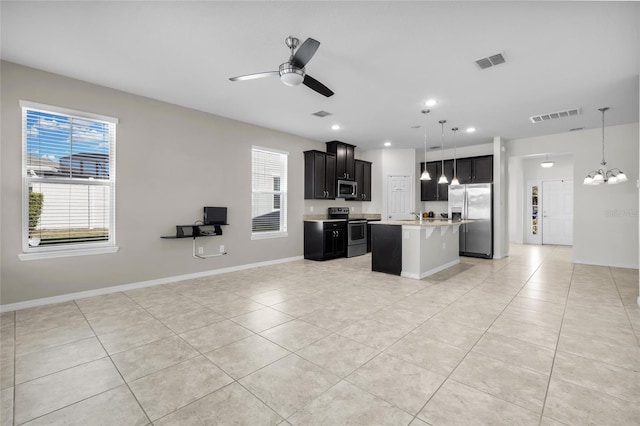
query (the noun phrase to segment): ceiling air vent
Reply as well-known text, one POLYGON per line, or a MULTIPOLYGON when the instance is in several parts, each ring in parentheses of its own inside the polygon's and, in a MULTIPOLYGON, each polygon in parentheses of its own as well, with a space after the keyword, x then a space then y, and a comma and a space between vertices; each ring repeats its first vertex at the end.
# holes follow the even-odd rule
POLYGON ((501 64, 505 62, 505 60, 502 54, 498 54, 483 58, 475 61, 478 66, 482 69, 484 69, 497 65, 501 64))
POLYGON ((318 117, 325 117, 331 115, 331 113, 322 110, 311 114, 318 117))
POLYGON ((575 108, 573 109, 566 110, 550 113, 542 114, 534 116, 529 117, 531 123, 538 123, 549 120, 563 118, 580 115, 582 110, 579 108, 575 108))

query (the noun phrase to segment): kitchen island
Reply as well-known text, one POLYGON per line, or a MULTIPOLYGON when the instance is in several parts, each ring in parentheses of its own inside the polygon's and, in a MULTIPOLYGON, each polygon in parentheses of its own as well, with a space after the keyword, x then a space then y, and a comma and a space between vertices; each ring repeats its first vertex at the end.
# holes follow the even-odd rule
POLYGON ((409 278, 420 279, 436 273, 459 263, 459 226, 470 221, 456 221, 436 219, 424 219, 422 220, 391 220, 372 223, 372 270, 399 275, 409 278))

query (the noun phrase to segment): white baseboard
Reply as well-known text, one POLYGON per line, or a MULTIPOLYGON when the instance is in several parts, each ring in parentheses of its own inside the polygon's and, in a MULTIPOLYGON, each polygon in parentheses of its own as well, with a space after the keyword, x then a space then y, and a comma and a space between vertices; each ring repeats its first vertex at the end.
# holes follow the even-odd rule
POLYGON ((254 263, 200 272, 151 280, 96 289, 43 298, 8 304, 0 305, 0 313, 9 312, 39 306, 65 302, 80 299, 113 293, 148 287, 185 280, 198 278, 266 266, 295 261, 304 259, 302 255, 293 257, 254 263))
POLYGON ((599 263, 591 261, 585 261, 578 259, 573 258, 575 259, 572 259, 572 263, 579 264, 599 266, 619 268, 634 269, 639 269, 638 264, 628 264, 624 263, 616 264, 609 264, 599 263))
POLYGON ((421 273, 419 274, 401 271, 401 277, 409 278, 414 279, 421 279, 434 274, 441 271, 456 265, 460 263, 460 259, 457 259, 440 266, 421 273))

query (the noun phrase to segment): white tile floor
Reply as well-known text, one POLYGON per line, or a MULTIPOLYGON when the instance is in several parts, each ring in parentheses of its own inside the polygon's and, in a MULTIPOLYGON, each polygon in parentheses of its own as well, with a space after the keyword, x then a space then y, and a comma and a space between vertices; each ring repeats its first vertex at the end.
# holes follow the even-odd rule
POLYGON ((462 258, 462 264, 421 281, 370 272, 370 255, 324 262, 301 261, 1 314, 1 425, 23 424, 36 425, 211 425, 215 424, 268 425, 409 425, 558 425, 640 425, 640 309, 636 304, 639 271, 570 264, 571 248, 513 245, 510 257, 498 261, 462 258))

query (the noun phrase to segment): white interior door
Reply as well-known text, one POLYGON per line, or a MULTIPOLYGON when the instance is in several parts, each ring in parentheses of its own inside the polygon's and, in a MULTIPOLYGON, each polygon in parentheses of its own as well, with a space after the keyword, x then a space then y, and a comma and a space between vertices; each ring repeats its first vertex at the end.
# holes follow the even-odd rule
POLYGON ((410 211, 413 211, 412 195, 411 190, 411 184, 412 180, 410 176, 402 175, 388 175, 387 194, 387 211, 388 219, 397 220, 411 219, 410 211))
POLYGON ((567 245, 573 245, 573 181, 567 180, 556 180, 552 181, 543 181, 542 186, 542 244, 567 245))

